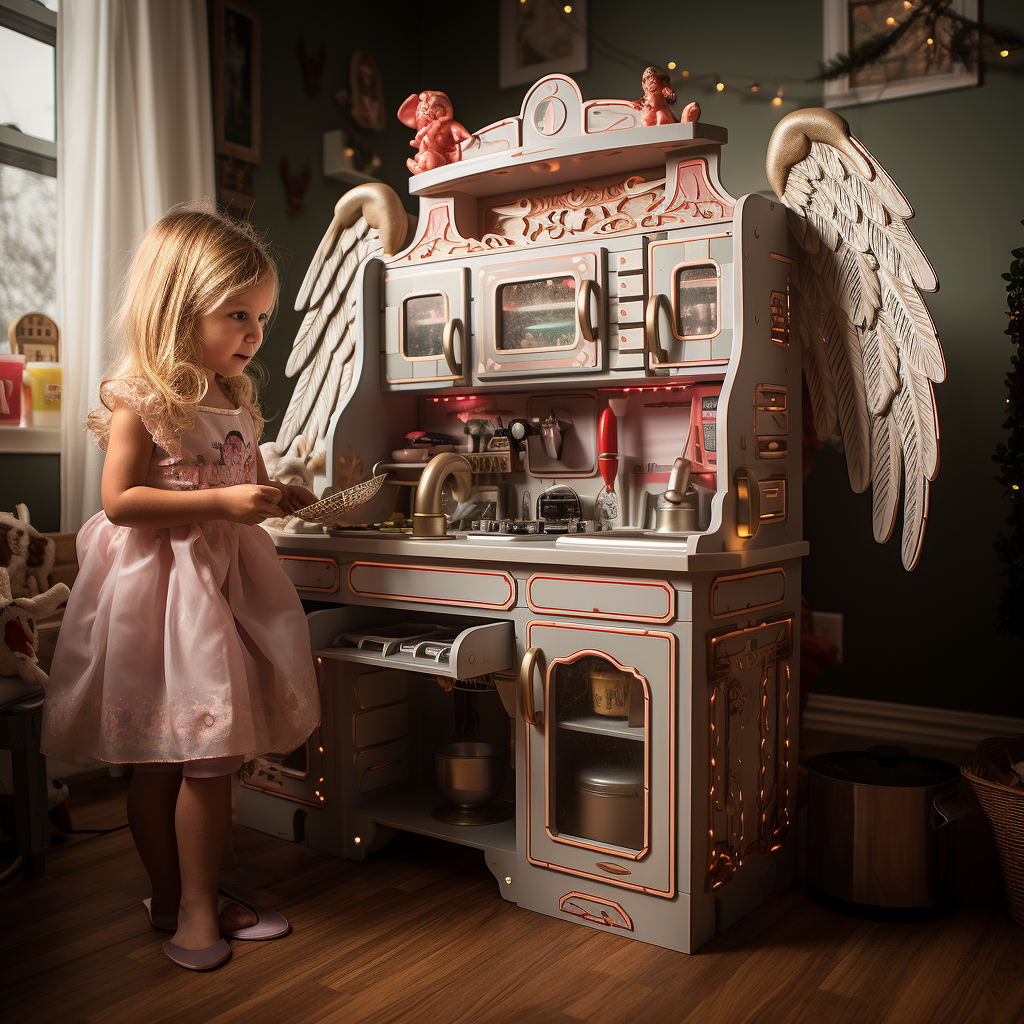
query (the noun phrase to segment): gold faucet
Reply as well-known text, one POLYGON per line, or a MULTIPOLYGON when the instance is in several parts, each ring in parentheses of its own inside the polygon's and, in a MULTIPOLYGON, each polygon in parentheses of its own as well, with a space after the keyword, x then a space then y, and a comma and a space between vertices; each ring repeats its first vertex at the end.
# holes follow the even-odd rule
POLYGON ((468 460, 458 454, 449 452, 436 455, 427 462, 417 486, 413 521, 413 538, 445 538, 447 527, 447 518, 441 510, 441 493, 444 482, 450 477, 452 481, 452 494, 461 503, 469 499, 471 491, 471 466, 468 460))

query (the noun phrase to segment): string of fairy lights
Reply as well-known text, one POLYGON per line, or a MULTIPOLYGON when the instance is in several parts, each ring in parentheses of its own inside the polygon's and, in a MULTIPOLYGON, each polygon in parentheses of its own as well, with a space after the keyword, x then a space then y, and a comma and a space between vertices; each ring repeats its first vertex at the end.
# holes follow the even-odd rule
MULTIPOLYGON (((946 57, 972 64, 977 60, 996 56, 1005 59, 1024 48, 1024 40, 1011 30, 970 19, 957 13, 951 6, 951 0, 902 0, 902 10, 886 17, 878 32, 845 54, 839 53, 821 67, 820 73, 812 78, 788 76, 759 77, 747 75, 697 72, 681 66, 678 59, 669 60, 666 65, 670 82, 675 90, 696 90, 743 95, 748 101, 765 103, 778 108, 787 100, 803 101, 820 96, 822 81, 855 71, 872 63, 876 56, 881 60, 898 39, 907 42, 905 34, 914 24, 918 33, 925 27, 924 49, 934 48, 946 57)), ((591 48, 612 60, 641 74, 651 61, 615 44, 586 25, 579 9, 566 2, 562 7, 562 15, 575 32, 587 35, 591 48)), ((537 0, 518 0, 523 5, 537 0)))

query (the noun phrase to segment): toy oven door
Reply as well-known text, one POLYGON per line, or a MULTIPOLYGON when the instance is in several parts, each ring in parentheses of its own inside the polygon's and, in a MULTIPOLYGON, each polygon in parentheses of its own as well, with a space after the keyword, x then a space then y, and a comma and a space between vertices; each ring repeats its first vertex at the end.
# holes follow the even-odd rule
POLYGON ((653 242, 649 247, 650 296, 646 311, 648 373, 664 368, 729 361, 732 344, 732 238, 727 235, 686 240, 653 242))
POLYGON ((676 799, 675 637, 671 634, 534 621, 528 625, 528 646, 540 650, 544 670, 533 675, 544 682, 544 714, 540 727, 526 724, 526 745, 528 805, 527 850, 530 863, 615 885, 670 897, 675 894, 676 799))
POLYGON ((464 368, 468 355, 468 294, 465 269, 461 267, 437 270, 386 271, 383 284, 385 311, 382 381, 384 387, 406 389, 464 382, 464 368))
POLYGON ((604 368, 602 340, 604 310, 601 293, 604 251, 597 250, 486 265, 479 270, 476 377, 480 380, 526 375, 541 376, 600 371, 604 368))

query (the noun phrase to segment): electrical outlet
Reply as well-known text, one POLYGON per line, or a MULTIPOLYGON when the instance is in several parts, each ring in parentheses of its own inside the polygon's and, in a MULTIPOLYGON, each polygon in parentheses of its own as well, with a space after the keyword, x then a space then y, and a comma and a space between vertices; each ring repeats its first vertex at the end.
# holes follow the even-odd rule
POLYGON ((841 613, 813 612, 813 619, 816 634, 832 642, 838 648, 838 656, 837 661, 841 663, 843 659, 843 617, 841 613))

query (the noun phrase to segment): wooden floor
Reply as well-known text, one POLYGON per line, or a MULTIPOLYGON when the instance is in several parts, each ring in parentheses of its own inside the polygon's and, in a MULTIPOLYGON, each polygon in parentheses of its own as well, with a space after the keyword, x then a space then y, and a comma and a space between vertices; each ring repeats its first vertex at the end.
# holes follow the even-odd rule
MULTIPOLYGON (((0 1018, 13 1024, 91 1021, 107 1024, 259 1024, 278 1021, 343 1024, 406 1022, 657 1024, 787 1024, 918 1024, 1019 1024, 1024 1018, 1024 930, 1013 923, 1005 908, 986 843, 971 840, 954 913, 940 922, 898 925, 867 922, 832 913, 809 900, 802 885, 782 893, 691 957, 520 909, 502 900, 479 851, 404 833, 364 863, 347 862, 243 828, 235 828, 240 854, 275 869, 280 881, 265 892, 265 903, 286 913, 295 928, 289 938, 265 943, 233 943, 233 959, 210 975, 182 971, 162 955, 163 934, 151 930, 141 907, 148 885, 127 830, 104 836, 75 837, 50 851, 45 876, 29 883, 22 876, 0 887, 0 1018)), ((124 823, 127 780, 104 778, 72 788, 72 807, 76 828, 103 828, 124 823)))

